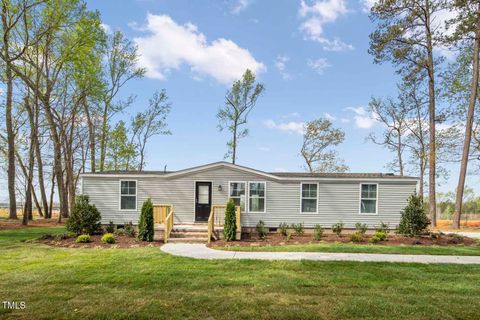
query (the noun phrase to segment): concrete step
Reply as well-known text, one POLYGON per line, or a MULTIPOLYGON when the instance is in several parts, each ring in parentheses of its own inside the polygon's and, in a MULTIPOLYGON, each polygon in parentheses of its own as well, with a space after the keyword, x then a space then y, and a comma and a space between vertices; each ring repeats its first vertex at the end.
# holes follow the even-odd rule
POLYGON ((195 238, 172 238, 172 237, 168 239, 169 244, 170 243, 206 243, 207 241, 207 237, 195 238))

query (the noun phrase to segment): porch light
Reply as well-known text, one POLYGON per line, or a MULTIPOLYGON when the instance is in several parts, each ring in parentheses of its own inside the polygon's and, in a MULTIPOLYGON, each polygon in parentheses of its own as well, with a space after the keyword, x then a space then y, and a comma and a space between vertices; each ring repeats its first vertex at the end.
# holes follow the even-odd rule
POLYGON ((220 193, 222 190, 222 186, 220 185, 218 185, 218 188, 217 188, 220 193))

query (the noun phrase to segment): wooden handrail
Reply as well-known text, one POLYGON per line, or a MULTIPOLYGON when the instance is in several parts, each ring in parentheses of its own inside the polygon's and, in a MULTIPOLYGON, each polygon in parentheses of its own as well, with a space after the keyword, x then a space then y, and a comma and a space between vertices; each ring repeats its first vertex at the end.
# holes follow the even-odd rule
POLYGON ((169 212, 169 213, 165 219, 164 226, 164 243, 167 243, 171 232, 173 228, 173 207, 172 207, 169 212))
MULTIPOLYGON (((208 243, 210 243, 215 231, 215 225, 224 225, 224 221, 226 205, 212 205, 208 221, 208 243), (220 214, 215 213, 217 209, 224 209, 218 213, 220 214)), ((240 239, 241 231, 241 210, 240 206, 236 206, 236 223, 237 227, 236 231, 238 240, 240 239)))
POLYGON ((154 220, 154 224, 163 224, 170 210, 173 210, 173 205, 171 204, 154 204, 153 207, 154 220))
POLYGON ((236 240, 241 240, 241 233, 242 229, 241 224, 241 208, 240 206, 236 206, 236 240))

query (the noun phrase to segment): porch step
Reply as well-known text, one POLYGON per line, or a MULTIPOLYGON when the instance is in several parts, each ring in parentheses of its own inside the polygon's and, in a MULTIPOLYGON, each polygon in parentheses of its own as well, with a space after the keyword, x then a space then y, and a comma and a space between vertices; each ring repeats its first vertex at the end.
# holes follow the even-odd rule
POLYGON ((178 238, 170 237, 168 240, 168 242, 173 243, 206 243, 207 241, 207 237, 195 238, 178 238))
POLYGON ((170 238, 206 238, 208 237, 208 233, 207 231, 203 232, 192 231, 184 232, 180 232, 175 230, 170 233, 170 238))

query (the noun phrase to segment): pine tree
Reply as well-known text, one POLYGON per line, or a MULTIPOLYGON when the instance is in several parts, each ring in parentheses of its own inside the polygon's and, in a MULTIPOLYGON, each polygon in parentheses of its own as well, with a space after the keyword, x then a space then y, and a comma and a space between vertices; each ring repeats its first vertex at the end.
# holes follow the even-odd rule
POLYGON ((153 205, 150 198, 143 203, 139 224, 139 231, 138 238, 143 241, 152 242, 154 237, 154 228, 153 209, 153 205))
POLYGON ((401 220, 399 225, 398 232, 401 234, 412 237, 413 236, 417 236, 425 232, 427 228, 430 223, 430 221, 426 214, 423 206, 423 202, 421 197, 414 193, 409 197, 407 206, 405 208, 402 212, 401 220))
POLYGON ((236 212, 235 204, 233 200, 234 199, 229 199, 226 206, 224 224, 224 236, 226 241, 232 241, 236 239, 236 228, 237 230, 236 221, 236 212))

